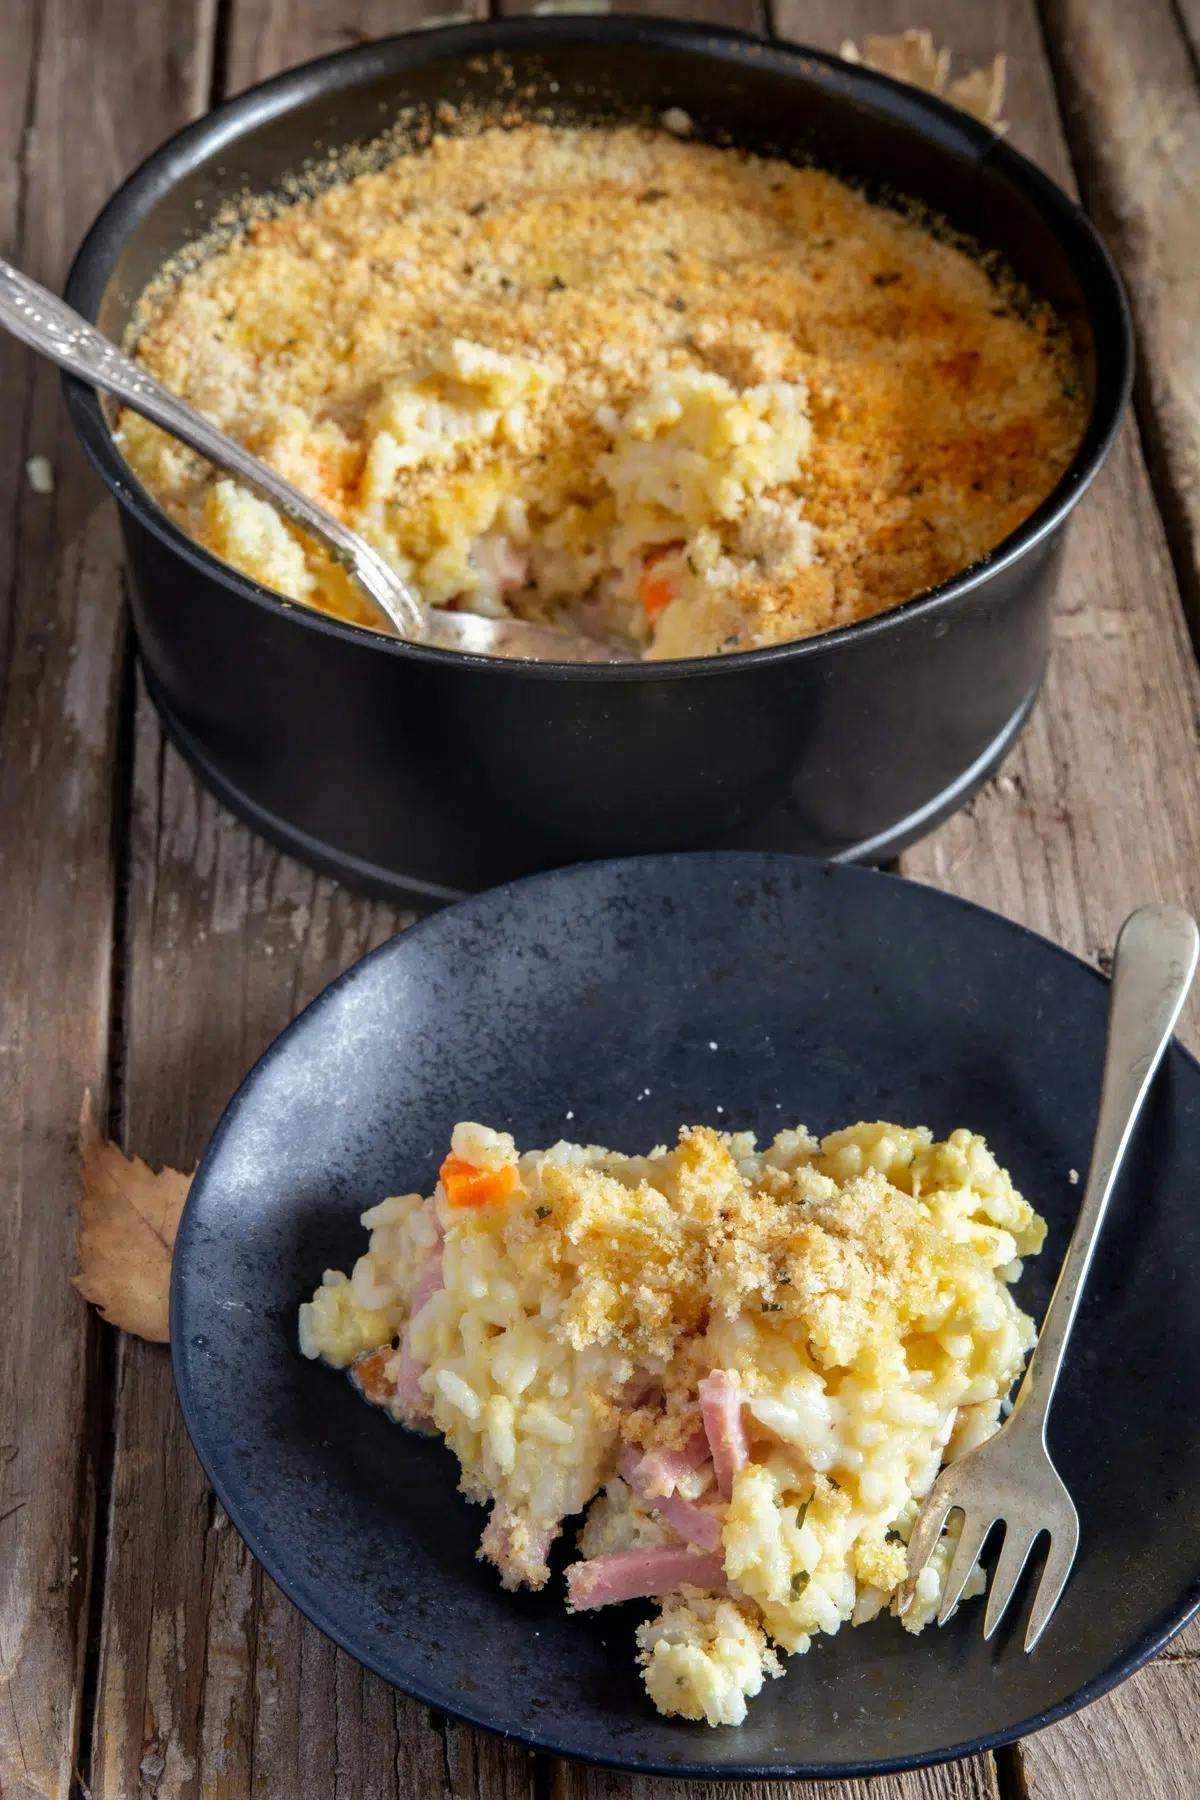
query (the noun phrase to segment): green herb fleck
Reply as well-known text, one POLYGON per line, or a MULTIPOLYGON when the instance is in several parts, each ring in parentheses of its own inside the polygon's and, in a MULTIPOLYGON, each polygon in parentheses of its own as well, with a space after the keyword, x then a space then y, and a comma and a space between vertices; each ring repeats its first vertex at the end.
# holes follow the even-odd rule
POLYGON ((767 1313, 774 1313, 782 1311, 782 1306, 780 1302, 763 1301, 761 1305, 762 1312, 767 1313))
POLYGON ((551 1216, 551 1207, 544 1205, 538 1205, 535 1210, 536 1216, 540 1219, 544 1219, 551 1216))
POLYGON ((657 202, 667 197, 667 191, 660 188, 648 187, 639 197, 639 204, 649 204, 657 202))
POLYGON ((800 1570, 793 1575, 791 1585, 791 1598, 798 1601, 811 1581, 809 1572, 800 1570))

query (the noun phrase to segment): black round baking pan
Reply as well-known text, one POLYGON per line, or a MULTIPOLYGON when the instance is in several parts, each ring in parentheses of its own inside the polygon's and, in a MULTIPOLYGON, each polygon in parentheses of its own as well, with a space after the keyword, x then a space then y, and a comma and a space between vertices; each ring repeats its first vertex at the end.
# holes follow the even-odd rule
POLYGON ((142 491, 118 451, 95 393, 68 380, 68 406, 86 449, 120 504, 137 638, 150 689, 171 736, 218 796, 281 846, 356 885, 426 904, 553 864, 599 855, 712 845, 794 850, 836 859, 883 860, 958 807, 998 764, 1029 714, 1043 675, 1057 565, 1066 520, 1106 456, 1131 388, 1133 338, 1120 280, 1092 225, 1063 191, 989 130, 933 98, 841 60, 718 29, 611 16, 492 22, 398 36, 308 63, 223 105, 154 153, 107 204, 82 245, 67 283, 70 303, 119 338, 147 281, 245 191, 270 192, 317 155, 375 139, 401 108, 521 98, 567 117, 638 118, 683 106, 701 137, 820 164, 873 190, 910 195, 1003 257, 1065 320, 1083 368, 1091 410, 1079 451, 1047 501, 984 562, 893 611, 811 639, 723 658, 622 666, 519 665, 422 649, 289 605, 190 542, 142 491))

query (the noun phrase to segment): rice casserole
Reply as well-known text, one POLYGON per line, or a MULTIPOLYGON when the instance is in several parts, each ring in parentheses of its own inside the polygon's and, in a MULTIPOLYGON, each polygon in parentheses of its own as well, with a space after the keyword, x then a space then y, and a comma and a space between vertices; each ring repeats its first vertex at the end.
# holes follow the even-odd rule
MULTIPOLYGON (((434 1195, 388 1197, 362 1216, 371 1240, 350 1275, 330 1270, 298 1318, 302 1352, 348 1371, 361 1394, 408 1428, 440 1434, 459 1461, 463 1494, 490 1507, 479 1548, 507 1588, 541 1588, 552 1578, 547 1555, 569 1519, 587 1512, 566 1575, 567 1606, 578 1611, 653 1596, 657 1610, 635 1631, 649 1698, 663 1714, 736 1726, 765 1679, 782 1673, 779 1652, 803 1654, 816 1636, 896 1610, 909 1534, 939 1467, 992 1434, 1035 1334, 1010 1292, 1025 1256, 1040 1250, 1046 1228, 981 1139, 963 1128, 936 1142, 928 1129, 865 1122, 817 1139, 803 1129, 783 1131, 761 1152, 751 1135, 695 1126, 642 1157, 565 1142, 519 1155, 510 1135, 468 1122, 457 1126, 434 1195)), ((923 1573, 902 1625, 916 1633, 935 1616, 958 1525, 952 1523, 923 1573)), ((965 1593, 983 1589, 976 1567, 965 1593)))
MULTIPOLYGON (((524 124, 437 136, 386 163, 251 218, 233 238, 145 295, 135 351, 151 372, 370 540, 434 605, 553 621, 562 616, 654 659, 760 648, 850 623, 899 604, 985 557, 1049 495, 1079 443, 1085 408, 1063 325, 999 266, 911 211, 874 202, 826 172, 697 142, 680 114, 673 127, 524 124)), ((348 621, 377 624, 375 613, 343 571, 264 502, 128 411, 119 420, 118 441, 136 476, 187 534, 262 584, 348 621)))

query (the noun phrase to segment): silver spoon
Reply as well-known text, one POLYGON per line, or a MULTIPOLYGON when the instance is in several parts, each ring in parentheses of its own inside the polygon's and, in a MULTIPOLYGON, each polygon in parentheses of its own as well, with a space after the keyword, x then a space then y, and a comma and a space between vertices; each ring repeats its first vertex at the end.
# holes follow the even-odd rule
POLYGON ((66 370, 138 412, 247 485, 324 544, 379 609, 396 634, 412 642, 470 654, 525 660, 575 663, 636 661, 635 654, 575 633, 508 618, 499 619, 426 607, 414 590, 362 536, 330 514, 188 404, 172 394, 84 318, 49 291, 0 258, 0 326, 66 370))

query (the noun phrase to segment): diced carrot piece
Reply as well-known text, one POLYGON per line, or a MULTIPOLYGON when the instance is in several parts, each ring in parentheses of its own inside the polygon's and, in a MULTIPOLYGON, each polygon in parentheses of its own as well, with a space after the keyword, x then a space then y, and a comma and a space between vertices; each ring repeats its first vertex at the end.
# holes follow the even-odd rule
POLYGON ((511 1196, 519 1188, 519 1175, 515 1165, 507 1162, 496 1167, 479 1166, 452 1154, 444 1160, 440 1170, 440 1177, 449 1205, 456 1208, 477 1208, 497 1203, 511 1196))
POLYGON ((640 596, 647 619, 653 622, 678 595, 678 570, 670 567, 675 561, 682 546, 676 542, 646 556, 639 586, 640 596))
POLYGON ((676 596, 674 585, 665 575, 648 573, 643 576, 641 584, 641 598, 645 613, 649 620, 655 620, 676 596))

